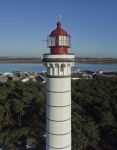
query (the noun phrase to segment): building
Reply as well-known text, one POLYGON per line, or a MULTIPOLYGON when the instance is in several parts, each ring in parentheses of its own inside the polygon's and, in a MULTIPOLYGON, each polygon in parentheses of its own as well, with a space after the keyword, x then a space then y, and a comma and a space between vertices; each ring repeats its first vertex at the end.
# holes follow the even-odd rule
POLYGON ((43 61, 47 68, 47 91, 46 110, 46 150, 71 150, 71 67, 74 66, 75 57, 74 54, 70 54, 68 53, 68 49, 70 46, 70 36, 66 31, 62 29, 60 20, 57 23, 57 28, 51 32, 51 33, 48 37, 47 42, 48 46, 50 49, 50 53, 46 54, 43 55, 43 61))

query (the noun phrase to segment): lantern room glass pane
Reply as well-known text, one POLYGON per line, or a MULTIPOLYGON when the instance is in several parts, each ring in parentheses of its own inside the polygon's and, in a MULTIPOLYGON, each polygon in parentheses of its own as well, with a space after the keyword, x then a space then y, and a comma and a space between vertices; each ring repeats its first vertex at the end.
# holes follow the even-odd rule
POLYGON ((57 45, 55 44, 56 42, 56 38, 55 37, 51 37, 51 45, 53 46, 57 45))
POLYGON ((65 36, 59 35, 61 36, 52 36, 50 37, 49 35, 47 41, 48 47, 55 46, 65 46, 70 47, 70 36, 65 36))
POLYGON ((56 46, 57 43, 56 40, 57 42, 56 37, 52 36, 53 37, 48 36, 47 43, 48 47, 55 46, 56 46))
POLYGON ((68 46, 69 48, 69 37, 67 36, 59 36, 59 46, 68 46))

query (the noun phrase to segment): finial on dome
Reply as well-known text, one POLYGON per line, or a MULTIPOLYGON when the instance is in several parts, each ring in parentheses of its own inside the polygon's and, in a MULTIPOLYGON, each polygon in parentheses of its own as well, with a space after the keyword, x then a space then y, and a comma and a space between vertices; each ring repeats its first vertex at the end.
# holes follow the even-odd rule
POLYGON ((58 22, 61 22, 62 15, 60 13, 58 16, 58 22))
POLYGON ((59 14, 58 16, 57 27, 57 28, 61 28, 61 19, 62 15, 59 14))
POLYGON ((61 22, 57 22, 57 29, 60 29, 61 27, 61 22))

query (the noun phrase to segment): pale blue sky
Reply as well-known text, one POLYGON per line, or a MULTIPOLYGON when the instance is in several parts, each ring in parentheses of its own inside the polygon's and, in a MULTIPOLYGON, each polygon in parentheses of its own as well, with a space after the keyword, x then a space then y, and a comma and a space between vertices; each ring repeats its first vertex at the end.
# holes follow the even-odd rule
POLYGON ((68 51, 75 53, 80 57, 117 57, 117 0, 0 0, 0 56, 34 56, 38 57, 45 53, 49 52, 49 50, 46 46, 46 42, 43 41, 52 30, 56 28, 57 15, 60 13, 62 16, 62 24, 63 28, 70 32, 72 39, 72 48, 68 51))

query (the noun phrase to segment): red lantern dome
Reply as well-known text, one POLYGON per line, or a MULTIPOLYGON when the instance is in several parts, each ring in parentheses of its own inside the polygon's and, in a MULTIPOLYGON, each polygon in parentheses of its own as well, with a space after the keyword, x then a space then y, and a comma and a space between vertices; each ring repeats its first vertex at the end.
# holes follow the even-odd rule
POLYGON ((66 54, 68 53, 68 49, 70 46, 70 36, 65 30, 61 28, 61 23, 59 20, 57 23, 57 28, 51 32, 51 33, 48 37, 47 42, 49 43, 47 43, 49 48, 51 49, 51 54, 66 54))
POLYGON ((65 35, 68 36, 67 32, 61 28, 61 22, 57 22, 57 28, 51 32, 50 36, 65 35))

